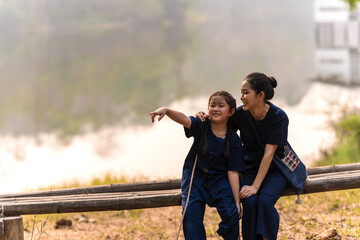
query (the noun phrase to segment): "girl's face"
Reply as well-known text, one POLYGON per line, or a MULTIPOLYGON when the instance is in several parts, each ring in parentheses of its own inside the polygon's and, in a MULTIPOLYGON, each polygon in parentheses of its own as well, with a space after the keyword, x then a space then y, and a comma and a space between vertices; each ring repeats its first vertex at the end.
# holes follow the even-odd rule
POLYGON ((246 110, 250 110, 253 108, 261 101, 263 101, 261 98, 261 93, 257 94, 256 91, 251 88, 249 83, 245 80, 244 80, 241 87, 241 98, 240 98, 243 104, 243 110, 248 111, 246 110))
POLYGON ((234 114, 235 109, 231 109, 223 96, 213 96, 210 101, 209 103, 208 110, 208 114, 211 121, 212 122, 217 123, 224 122, 226 123, 229 117, 234 114))

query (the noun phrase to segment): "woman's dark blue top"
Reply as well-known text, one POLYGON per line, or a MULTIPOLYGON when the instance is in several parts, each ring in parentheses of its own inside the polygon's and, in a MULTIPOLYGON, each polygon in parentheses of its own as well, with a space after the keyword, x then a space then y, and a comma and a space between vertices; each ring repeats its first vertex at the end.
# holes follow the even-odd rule
MULTIPOLYGON (((263 148, 266 144, 277 145, 276 155, 277 153, 281 158, 283 154, 283 148, 287 143, 288 126, 289 122, 287 115, 284 111, 273 104, 269 102, 270 106, 269 110, 264 119, 257 121, 253 118, 249 111, 244 111, 242 106, 238 107, 233 117, 233 122, 232 122, 234 130, 240 130, 240 136, 243 143, 244 157, 244 163, 246 171, 253 174, 256 174, 258 170, 265 151, 263 148), (263 147, 259 144, 250 121, 252 121, 263 147)), ((270 171, 276 169, 272 162, 270 167, 270 171)))
POLYGON ((232 130, 229 139, 229 147, 230 155, 228 159, 225 158, 224 154, 226 150, 226 139, 220 138, 214 135, 209 125, 207 132, 208 153, 204 155, 203 152, 203 139, 207 123, 203 122, 198 118, 191 117, 191 125, 190 129, 184 128, 186 137, 194 137, 194 142, 185 160, 184 166, 184 170, 192 170, 196 155, 198 153, 197 170, 206 169, 206 174, 227 174, 227 171, 237 171, 241 172, 244 171, 243 158, 242 144, 240 139, 236 132, 232 130))

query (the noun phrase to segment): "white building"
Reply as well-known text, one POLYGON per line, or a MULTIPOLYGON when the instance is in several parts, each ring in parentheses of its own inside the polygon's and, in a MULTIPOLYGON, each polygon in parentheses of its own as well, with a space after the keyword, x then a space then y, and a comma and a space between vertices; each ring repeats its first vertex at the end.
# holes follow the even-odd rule
POLYGON ((360 45, 359 32, 360 13, 359 8, 351 12, 350 12, 348 4, 340 0, 314 0, 314 14, 316 26, 316 46, 317 48, 315 56, 317 79, 321 81, 330 82, 349 84, 360 84, 360 45))

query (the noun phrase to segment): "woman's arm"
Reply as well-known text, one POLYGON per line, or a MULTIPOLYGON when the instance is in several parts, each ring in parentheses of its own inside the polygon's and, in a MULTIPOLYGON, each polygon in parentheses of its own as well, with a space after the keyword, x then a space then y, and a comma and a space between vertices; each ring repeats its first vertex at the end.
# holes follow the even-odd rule
POLYGON ((265 149, 264 155, 260 164, 258 172, 254 181, 252 185, 251 186, 247 186, 247 185, 243 186, 239 194, 240 198, 246 198, 256 194, 262 183, 267 173, 277 147, 277 145, 266 144, 265 149))
POLYGON ((151 119, 153 123, 156 116, 159 116, 158 119, 159 122, 166 114, 170 119, 180 124, 189 129, 190 129, 191 125, 191 119, 183 113, 166 107, 162 107, 150 113, 151 119))
POLYGON ((239 194, 238 194, 240 190, 239 177, 239 172, 237 171, 228 171, 228 177, 233 194, 236 204, 236 205, 238 209, 238 213, 241 218, 242 212, 240 206, 240 201, 239 194))

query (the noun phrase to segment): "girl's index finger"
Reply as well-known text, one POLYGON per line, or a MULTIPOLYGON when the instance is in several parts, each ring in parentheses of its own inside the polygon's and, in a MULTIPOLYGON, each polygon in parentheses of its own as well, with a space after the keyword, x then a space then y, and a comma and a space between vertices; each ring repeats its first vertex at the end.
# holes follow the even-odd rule
POLYGON ((152 123, 154 123, 154 119, 156 115, 156 113, 155 112, 151 112, 150 114, 152 123))

